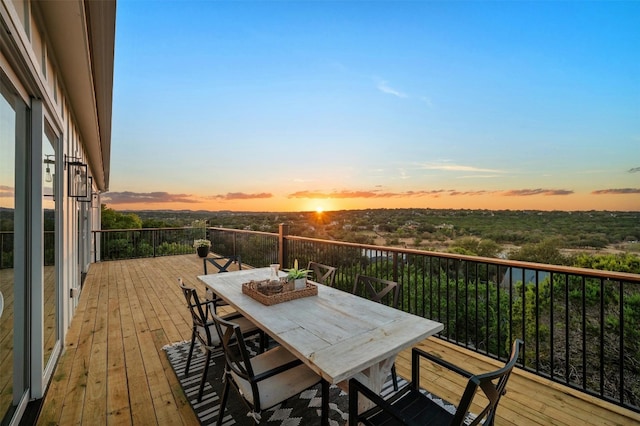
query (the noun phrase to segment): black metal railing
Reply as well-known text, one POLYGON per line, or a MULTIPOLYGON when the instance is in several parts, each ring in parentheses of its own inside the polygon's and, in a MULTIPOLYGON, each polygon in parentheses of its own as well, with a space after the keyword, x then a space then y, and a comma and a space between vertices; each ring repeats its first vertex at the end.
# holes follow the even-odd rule
POLYGON ((105 230, 93 231, 93 245, 94 261, 100 261, 152 257, 172 255, 187 254, 195 252, 193 245, 195 239, 201 239, 206 237, 206 232, 204 228, 197 228, 187 227, 185 228, 152 228, 121 230, 105 230))
MULTIPOLYGON (((290 268, 296 259, 302 268, 311 260, 337 267, 335 287, 351 292, 356 274, 361 274, 397 281, 402 287, 401 310, 444 323, 444 329, 438 337, 479 353, 505 361, 513 339, 520 338, 525 342, 521 367, 533 373, 640 413, 640 275, 443 253, 323 240, 287 235, 287 227, 281 227, 279 234, 209 227, 207 236, 212 242, 212 251, 224 255, 240 255, 245 263, 258 267, 280 262, 282 268, 290 268)), ((187 253, 194 253, 190 245, 187 253)))
MULTIPOLYGON (((12 269, 14 266, 14 231, 0 231, 0 269, 12 269)), ((44 261, 43 261, 45 266, 50 266, 55 264, 55 231, 51 230, 43 232, 44 261)))
POLYGON ((207 238, 212 242, 211 252, 221 255, 240 255, 242 262, 257 267, 271 264, 278 263, 278 234, 255 231, 236 230, 230 234, 227 229, 219 228, 208 228, 207 238))
POLYGON ((14 231, 0 231, 0 269, 10 269, 14 267, 14 231))

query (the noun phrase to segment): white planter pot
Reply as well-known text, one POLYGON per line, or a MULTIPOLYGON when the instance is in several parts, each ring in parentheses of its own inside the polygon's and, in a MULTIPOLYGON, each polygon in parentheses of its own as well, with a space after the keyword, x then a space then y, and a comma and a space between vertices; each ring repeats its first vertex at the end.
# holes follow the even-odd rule
POLYGON ((297 290, 303 289, 306 288, 306 278, 302 278, 294 280, 294 289, 297 290))

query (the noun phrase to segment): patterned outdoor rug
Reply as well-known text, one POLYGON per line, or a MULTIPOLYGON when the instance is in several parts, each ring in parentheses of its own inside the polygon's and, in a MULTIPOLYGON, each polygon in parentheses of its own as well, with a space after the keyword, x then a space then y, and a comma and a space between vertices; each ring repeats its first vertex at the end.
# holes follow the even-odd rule
MULTIPOLYGON (((222 391, 222 378, 224 359, 221 353, 213 355, 210 364, 207 383, 205 384, 203 397, 201 403, 196 400, 205 358, 204 354, 196 341, 188 378, 184 374, 190 341, 169 344, 163 348, 181 384, 186 396, 203 425, 215 424, 218 418, 220 398, 222 391)), ((321 410, 321 385, 319 384, 276 406, 261 413, 261 424, 277 426, 319 425, 321 410)), ((329 416, 331 426, 343 426, 348 419, 348 395, 333 384, 330 388, 329 416)), ((247 416, 248 408, 232 388, 225 408, 224 425, 254 425, 252 418, 247 416)), ((383 389, 382 395, 388 397, 394 393, 390 376, 383 389)), ((247 348, 256 354, 258 346, 256 339, 247 339, 247 348)), ((449 403, 434 396, 434 399, 451 412, 455 412, 455 407, 449 403)), ((398 377, 399 388, 407 382, 403 378, 398 377)))

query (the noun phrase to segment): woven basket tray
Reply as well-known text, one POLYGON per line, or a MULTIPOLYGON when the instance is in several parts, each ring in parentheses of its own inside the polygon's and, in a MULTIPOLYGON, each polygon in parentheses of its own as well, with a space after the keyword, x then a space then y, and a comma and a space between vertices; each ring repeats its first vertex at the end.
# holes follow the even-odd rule
POLYGON ((250 282, 242 284, 242 292, 265 305, 272 305, 300 298, 317 295, 318 291, 317 286, 307 281, 305 289, 293 290, 284 290, 278 293, 266 294, 258 290, 258 286, 264 282, 260 281, 250 281, 250 282))

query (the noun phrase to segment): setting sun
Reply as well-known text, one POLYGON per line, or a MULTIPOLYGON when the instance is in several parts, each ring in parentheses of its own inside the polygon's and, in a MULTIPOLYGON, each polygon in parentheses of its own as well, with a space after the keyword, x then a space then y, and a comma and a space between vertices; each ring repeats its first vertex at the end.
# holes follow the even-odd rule
POLYGON ((316 211, 317 213, 321 213, 323 212, 323 208, 321 206, 317 206, 319 207, 316 207, 316 211))

